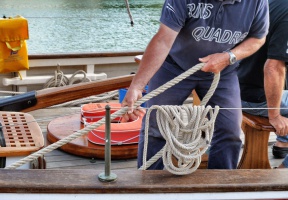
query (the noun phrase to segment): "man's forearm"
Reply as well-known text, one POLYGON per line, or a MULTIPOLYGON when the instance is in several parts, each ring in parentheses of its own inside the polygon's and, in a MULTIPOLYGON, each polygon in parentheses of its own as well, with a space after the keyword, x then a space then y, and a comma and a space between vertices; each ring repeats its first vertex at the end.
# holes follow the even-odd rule
POLYGON ((164 25, 161 25, 159 30, 158 32, 152 39, 147 47, 140 63, 139 69, 136 74, 133 80, 131 85, 136 88, 139 89, 144 88, 145 86, 151 78, 161 66, 163 62, 167 56, 169 52, 178 33, 176 32, 164 25))
POLYGON ((277 108, 275 109, 269 109, 268 111, 268 115, 270 119, 276 118, 276 117, 280 115, 280 107, 283 88, 284 90, 285 74, 286 70, 285 69, 285 63, 282 61, 270 59, 268 59, 265 64, 264 69, 264 85, 266 98, 267 100, 267 104, 268 108, 277 108))
MULTIPOLYGON (((222 52, 220 53, 212 54, 205 57, 199 59, 200 62, 205 63, 204 67, 201 70, 205 72, 210 72, 217 73, 221 71, 226 67, 229 65, 229 54, 226 52, 222 52)), ((237 60, 241 60, 251 55, 257 51, 265 42, 265 38, 260 39, 254 38, 247 38, 241 43, 230 51, 234 54, 235 54, 237 60)))
POLYGON ((236 56, 237 60, 241 60, 247 57, 248 57, 253 54, 265 43, 266 37, 260 39, 256 38, 253 38, 251 37, 244 40, 244 41, 237 46, 231 50, 236 56))

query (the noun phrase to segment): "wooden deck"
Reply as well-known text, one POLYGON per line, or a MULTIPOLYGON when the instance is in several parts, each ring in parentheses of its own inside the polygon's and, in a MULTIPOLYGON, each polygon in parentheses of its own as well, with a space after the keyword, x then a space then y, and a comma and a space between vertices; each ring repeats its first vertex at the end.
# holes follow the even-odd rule
MULTIPOLYGON (((104 170, 105 162, 101 159, 87 158, 70 154, 65 152, 57 149, 47 154, 46 153, 45 157, 47 164, 46 169, 88 169, 104 170)), ((37 121, 42 130, 45 140, 46 147, 49 143, 46 138, 47 130, 47 126, 49 122, 55 118, 66 115, 71 115, 76 113, 80 113, 80 107, 64 107, 60 108, 47 108, 29 112, 31 114, 32 114, 37 121)), ((137 170, 136 165, 136 159, 128 159, 126 160, 112 160, 111 169, 114 170, 123 170, 121 169, 137 170)), ((277 167, 281 163, 282 159, 275 159, 273 155, 272 156, 272 151, 271 147, 273 143, 274 143, 276 139, 276 135, 272 132, 270 135, 268 150, 269 154, 269 159, 271 167, 277 167)), ((244 135, 243 133, 242 138, 244 142, 244 135)))
MULTIPOLYGON (((104 170, 105 163, 103 159, 98 159, 82 157, 67 153, 61 150, 56 149, 56 150, 46 154, 45 157, 47 164, 46 168, 49 169, 91 169, 104 170)), ((64 107, 62 108, 52 108, 42 109, 30 112, 38 122, 38 123, 42 130, 45 140, 46 146, 50 144, 46 137, 47 133, 47 126, 50 121, 55 118, 66 115, 71 115, 76 113, 80 113, 80 107, 64 107)), ((136 159, 129 159, 125 160, 112 160, 111 170, 117 170, 126 169, 137 170, 136 163, 136 159)))

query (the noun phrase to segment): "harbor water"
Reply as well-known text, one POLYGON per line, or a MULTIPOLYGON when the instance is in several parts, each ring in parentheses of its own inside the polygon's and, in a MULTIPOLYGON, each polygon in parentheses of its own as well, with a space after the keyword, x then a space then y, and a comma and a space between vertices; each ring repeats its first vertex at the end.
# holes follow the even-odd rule
POLYGON ((28 20, 29 28, 29 39, 27 42, 29 54, 42 54, 75 53, 108 52, 131 51, 144 50, 159 26, 159 18, 164 0, 129 0, 130 10, 135 24, 131 26, 129 16, 126 9, 125 0, 24 0, 0 0, 0 15, 8 17, 13 17, 19 14, 28 20))

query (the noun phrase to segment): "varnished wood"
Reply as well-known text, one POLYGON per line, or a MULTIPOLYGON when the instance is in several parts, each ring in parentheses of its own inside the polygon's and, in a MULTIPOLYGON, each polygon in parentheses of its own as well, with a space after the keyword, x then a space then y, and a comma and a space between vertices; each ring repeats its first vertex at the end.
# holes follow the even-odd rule
POLYGON ((269 123, 269 119, 265 117, 257 116, 253 115, 243 112, 243 122, 244 122, 251 127, 256 128, 254 129, 266 131, 275 132, 275 130, 273 126, 269 123))
POLYGON ((251 115, 243 112, 243 116, 242 129, 245 135, 245 140, 243 152, 241 159, 238 165, 238 169, 271 169, 268 157, 268 149, 267 149, 270 132, 274 132, 275 130, 273 126, 269 122, 268 118, 257 116, 251 115))
POLYGON ((59 54, 60 53, 54 54, 31 54, 28 56, 29 60, 38 59, 54 59, 61 58, 59 59, 68 58, 88 58, 107 57, 116 57, 131 56, 135 56, 141 54, 143 54, 143 51, 125 51, 121 52, 99 52, 83 53, 79 54, 79 53, 59 54))
POLYGON ((37 105, 22 110, 22 112, 27 112, 42 108, 44 108, 74 100, 83 98, 88 97, 94 95, 101 94, 106 92, 128 87, 133 79, 134 75, 123 76, 119 77, 85 83, 81 83, 73 85, 53 88, 50 88, 37 91, 36 95, 37 101, 37 105))
POLYGON ((177 176, 162 170, 151 171, 129 170, 113 171, 117 176, 116 182, 106 183, 98 181, 98 175, 104 171, 90 170, 85 170, 0 170, 0 193, 41 193, 88 194, 121 194, 128 193, 132 194, 162 193, 195 193, 226 192, 284 191, 288 191, 288 169, 274 170, 261 170, 257 169, 251 170, 198 170, 189 175, 183 176, 177 176))
POLYGON ((37 123, 32 115, 26 113, 16 112, 0 112, 0 121, 2 126, 2 130, 5 141, 5 146, 0 147, 0 157, 24 156, 26 156, 39 150, 44 147, 44 140, 41 129, 37 123))
MULTIPOLYGON (((79 130, 84 128, 84 125, 80 121, 80 114, 73 114, 75 115, 60 117, 53 120, 48 124, 47 129, 47 138, 49 142, 53 143, 58 141, 70 135, 79 130)), ((103 159, 105 156, 105 145, 99 145, 91 143, 87 138, 87 135, 84 135, 60 147, 63 151, 76 155, 93 158, 99 158, 103 159)), ((137 158, 138 144, 130 144, 128 145, 111 145, 111 159, 122 159, 137 158)))

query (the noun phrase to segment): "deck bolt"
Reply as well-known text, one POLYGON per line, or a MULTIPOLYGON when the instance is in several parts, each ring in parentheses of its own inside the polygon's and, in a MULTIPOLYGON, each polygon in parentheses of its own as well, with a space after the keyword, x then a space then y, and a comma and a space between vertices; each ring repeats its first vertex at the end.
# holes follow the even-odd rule
POLYGON ((96 160, 93 158, 91 158, 90 163, 96 163, 96 160))

